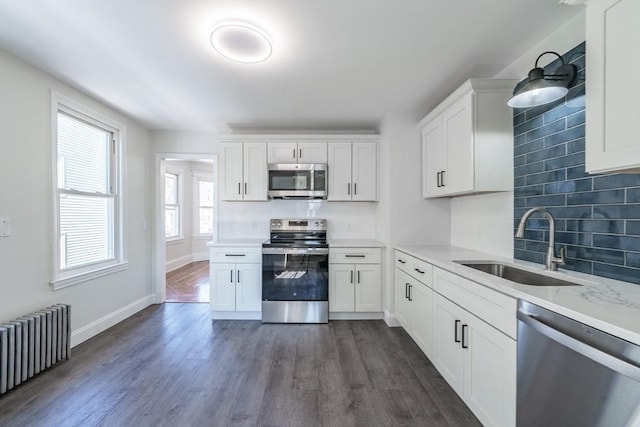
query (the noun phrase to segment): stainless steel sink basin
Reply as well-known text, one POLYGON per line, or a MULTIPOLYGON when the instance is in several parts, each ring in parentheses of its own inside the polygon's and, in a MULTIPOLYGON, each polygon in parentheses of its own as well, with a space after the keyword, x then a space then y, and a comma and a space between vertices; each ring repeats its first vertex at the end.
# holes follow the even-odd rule
POLYGON ((579 284, 575 283, 524 270, 513 266, 499 263, 495 263, 484 261, 454 261, 465 266, 515 282, 526 285, 537 286, 582 286, 579 284))

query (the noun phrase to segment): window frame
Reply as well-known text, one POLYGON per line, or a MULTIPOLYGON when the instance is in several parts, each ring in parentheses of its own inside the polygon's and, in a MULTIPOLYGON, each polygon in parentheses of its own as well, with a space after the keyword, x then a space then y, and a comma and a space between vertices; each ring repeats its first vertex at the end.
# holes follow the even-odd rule
POLYGON ((214 177, 213 173, 209 173, 198 170, 192 171, 193 179, 193 218, 192 237, 197 238, 212 238, 215 228, 215 223, 216 189, 214 177), (209 233, 201 233, 199 229, 200 221, 200 216, 199 211, 200 207, 200 197, 199 182, 201 181, 210 182, 212 186, 213 198, 213 203, 211 207, 214 219, 212 225, 212 231, 209 233))
MULTIPOLYGON (((167 163, 165 166, 165 174, 172 174, 177 176, 177 191, 176 204, 178 215, 178 235, 167 237, 165 234, 165 242, 169 243, 172 242, 176 242, 184 239, 184 220, 183 216, 184 210, 184 170, 175 165, 167 163)), ((167 204, 163 200, 163 205, 165 225, 166 227, 166 208, 167 204)), ((163 193, 166 200, 166 184, 163 179, 163 185, 165 189, 163 193)))
MULTIPOLYGON (((52 197, 51 201, 52 225, 52 264, 50 285, 56 290, 81 283, 126 269, 128 265, 126 255, 124 230, 125 230, 124 202, 125 198, 123 179, 125 167, 125 158, 126 126, 74 100, 52 90, 51 97, 51 183, 52 197), (110 174, 111 192, 113 196, 114 210, 113 227, 110 238, 113 239, 113 258, 108 260, 96 262, 68 268, 61 268, 60 231, 60 197, 61 192, 58 186, 59 179, 58 162, 58 112, 108 131, 112 133, 111 151, 109 168, 110 174)), ((74 194, 73 190, 62 190, 66 194, 74 194)))

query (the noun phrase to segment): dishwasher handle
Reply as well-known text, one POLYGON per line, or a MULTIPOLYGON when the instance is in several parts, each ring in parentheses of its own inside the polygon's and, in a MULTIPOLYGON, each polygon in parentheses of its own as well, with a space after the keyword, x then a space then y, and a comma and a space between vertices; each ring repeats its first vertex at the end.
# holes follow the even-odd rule
POLYGON ((518 309, 517 314, 518 320, 540 333, 566 347, 571 349, 588 358, 604 366, 630 378, 640 383, 640 366, 635 365, 568 335, 548 325, 533 315, 528 314, 518 309))

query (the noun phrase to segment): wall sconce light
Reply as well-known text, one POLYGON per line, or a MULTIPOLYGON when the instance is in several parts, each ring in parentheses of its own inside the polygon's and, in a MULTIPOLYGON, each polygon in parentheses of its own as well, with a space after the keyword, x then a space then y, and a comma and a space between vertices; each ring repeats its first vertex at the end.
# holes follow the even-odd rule
POLYGON ((574 82, 578 72, 577 67, 572 64, 566 64, 562 56, 550 50, 539 55, 535 63, 535 68, 528 73, 528 80, 507 102, 510 107, 515 108, 526 108, 546 104, 563 97, 568 93, 568 87, 574 82), (539 60, 544 54, 554 54, 562 61, 562 65, 557 68, 553 74, 545 74, 544 69, 537 66, 539 60))

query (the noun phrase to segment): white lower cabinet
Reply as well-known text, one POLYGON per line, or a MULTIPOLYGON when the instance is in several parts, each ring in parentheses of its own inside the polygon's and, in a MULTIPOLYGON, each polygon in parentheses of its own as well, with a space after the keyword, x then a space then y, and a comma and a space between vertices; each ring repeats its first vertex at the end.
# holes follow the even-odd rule
POLYGON ((434 344, 432 361, 443 376, 485 426, 515 426, 516 392, 516 341, 507 336, 442 296, 436 292, 434 300, 434 344))
POLYGON ((395 252, 395 288, 396 318, 431 361, 445 379, 486 427, 514 427, 516 418, 516 349, 515 330, 516 300, 479 284, 434 266, 400 251, 395 252))
POLYGON ((414 340, 425 354, 430 358, 432 353, 432 327, 433 321, 432 316, 433 294, 433 290, 423 283, 410 276, 404 271, 396 267, 396 314, 397 318, 401 324, 414 340))
POLYGON ((381 299, 382 295, 381 282, 380 249, 376 248, 339 248, 330 250, 329 277, 329 312, 380 312, 382 308, 381 299))
POLYGON ((262 267, 260 262, 256 262, 260 256, 260 248, 213 248, 211 252, 210 273, 210 306, 214 319, 237 319, 244 318, 251 319, 258 318, 261 311, 262 267), (245 317, 242 313, 252 313, 245 317))

